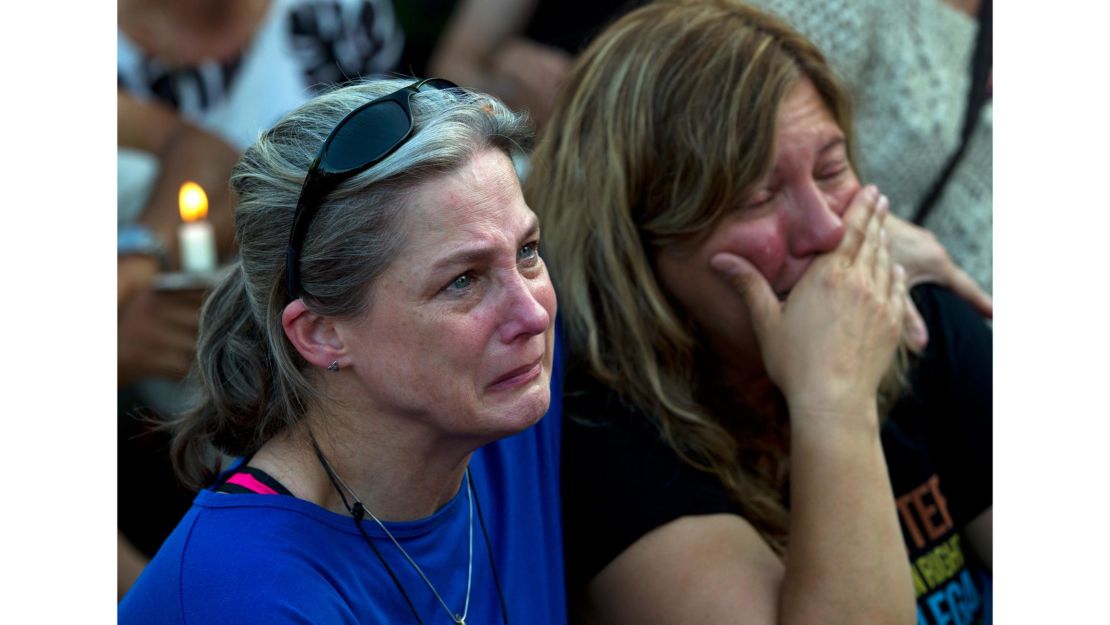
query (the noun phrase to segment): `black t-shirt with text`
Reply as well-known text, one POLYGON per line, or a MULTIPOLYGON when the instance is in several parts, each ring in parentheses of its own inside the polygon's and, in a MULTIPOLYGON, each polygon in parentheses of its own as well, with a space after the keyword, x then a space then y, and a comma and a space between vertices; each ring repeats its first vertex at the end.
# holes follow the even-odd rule
MULTIPOLYGON (((911 390, 898 401, 883 424, 881 435, 917 596, 919 624, 966 625, 982 622, 989 602, 989 577, 960 532, 968 523, 992 506, 992 330, 970 306, 945 289, 926 285, 913 289, 913 297, 929 328, 930 342, 911 372, 911 390)), ((652 421, 601 384, 571 368, 566 384, 563 459, 564 520, 568 590, 572 598, 607 564, 646 533, 681 516, 741 512, 714 475, 691 468, 663 441, 652 421)))

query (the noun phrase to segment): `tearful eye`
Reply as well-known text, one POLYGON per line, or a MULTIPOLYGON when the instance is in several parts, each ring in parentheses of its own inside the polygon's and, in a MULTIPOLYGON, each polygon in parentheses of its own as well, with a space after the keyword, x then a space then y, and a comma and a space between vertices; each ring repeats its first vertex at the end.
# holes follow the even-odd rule
POLYGON ((538 258, 538 246, 537 242, 530 242, 518 249, 517 256, 517 261, 523 263, 528 263, 538 258))
POLYGON ((473 284, 475 277, 470 273, 465 273, 456 277, 447 285, 446 289, 457 291, 465 290, 473 284))

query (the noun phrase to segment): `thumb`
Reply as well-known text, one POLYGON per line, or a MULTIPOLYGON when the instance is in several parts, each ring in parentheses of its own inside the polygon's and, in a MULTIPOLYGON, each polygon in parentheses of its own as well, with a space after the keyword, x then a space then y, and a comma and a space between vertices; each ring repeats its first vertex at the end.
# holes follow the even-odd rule
POLYGON ((730 282, 744 301, 752 317, 752 322, 757 331, 761 331, 769 324, 778 319, 782 309, 781 304, 763 275, 746 260, 734 254, 723 252, 711 256, 710 263, 711 268, 730 282))

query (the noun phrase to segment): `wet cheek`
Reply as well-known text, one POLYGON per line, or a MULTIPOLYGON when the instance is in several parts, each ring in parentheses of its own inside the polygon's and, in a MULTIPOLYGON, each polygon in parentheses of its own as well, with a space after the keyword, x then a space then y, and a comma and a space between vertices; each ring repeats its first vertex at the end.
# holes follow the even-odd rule
POLYGON ((782 230, 773 223, 757 224, 735 233, 729 242, 727 250, 737 254, 744 258, 754 265, 772 283, 780 271, 785 260, 787 247, 785 239, 782 235, 782 230))

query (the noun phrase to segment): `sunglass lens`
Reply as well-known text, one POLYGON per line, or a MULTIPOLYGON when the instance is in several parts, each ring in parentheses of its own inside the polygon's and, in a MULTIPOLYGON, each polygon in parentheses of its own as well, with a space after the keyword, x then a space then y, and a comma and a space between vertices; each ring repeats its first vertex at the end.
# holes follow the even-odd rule
POLYGON ((359 167, 367 163, 369 158, 378 158, 392 149, 408 133, 411 122, 400 104, 392 100, 384 100, 368 107, 346 120, 342 127, 337 129, 324 157, 327 166, 334 171, 342 171, 359 167))
POLYGON ((424 91, 432 89, 441 90, 458 88, 456 84, 445 79, 435 78, 431 78, 424 81, 419 90, 424 91))

